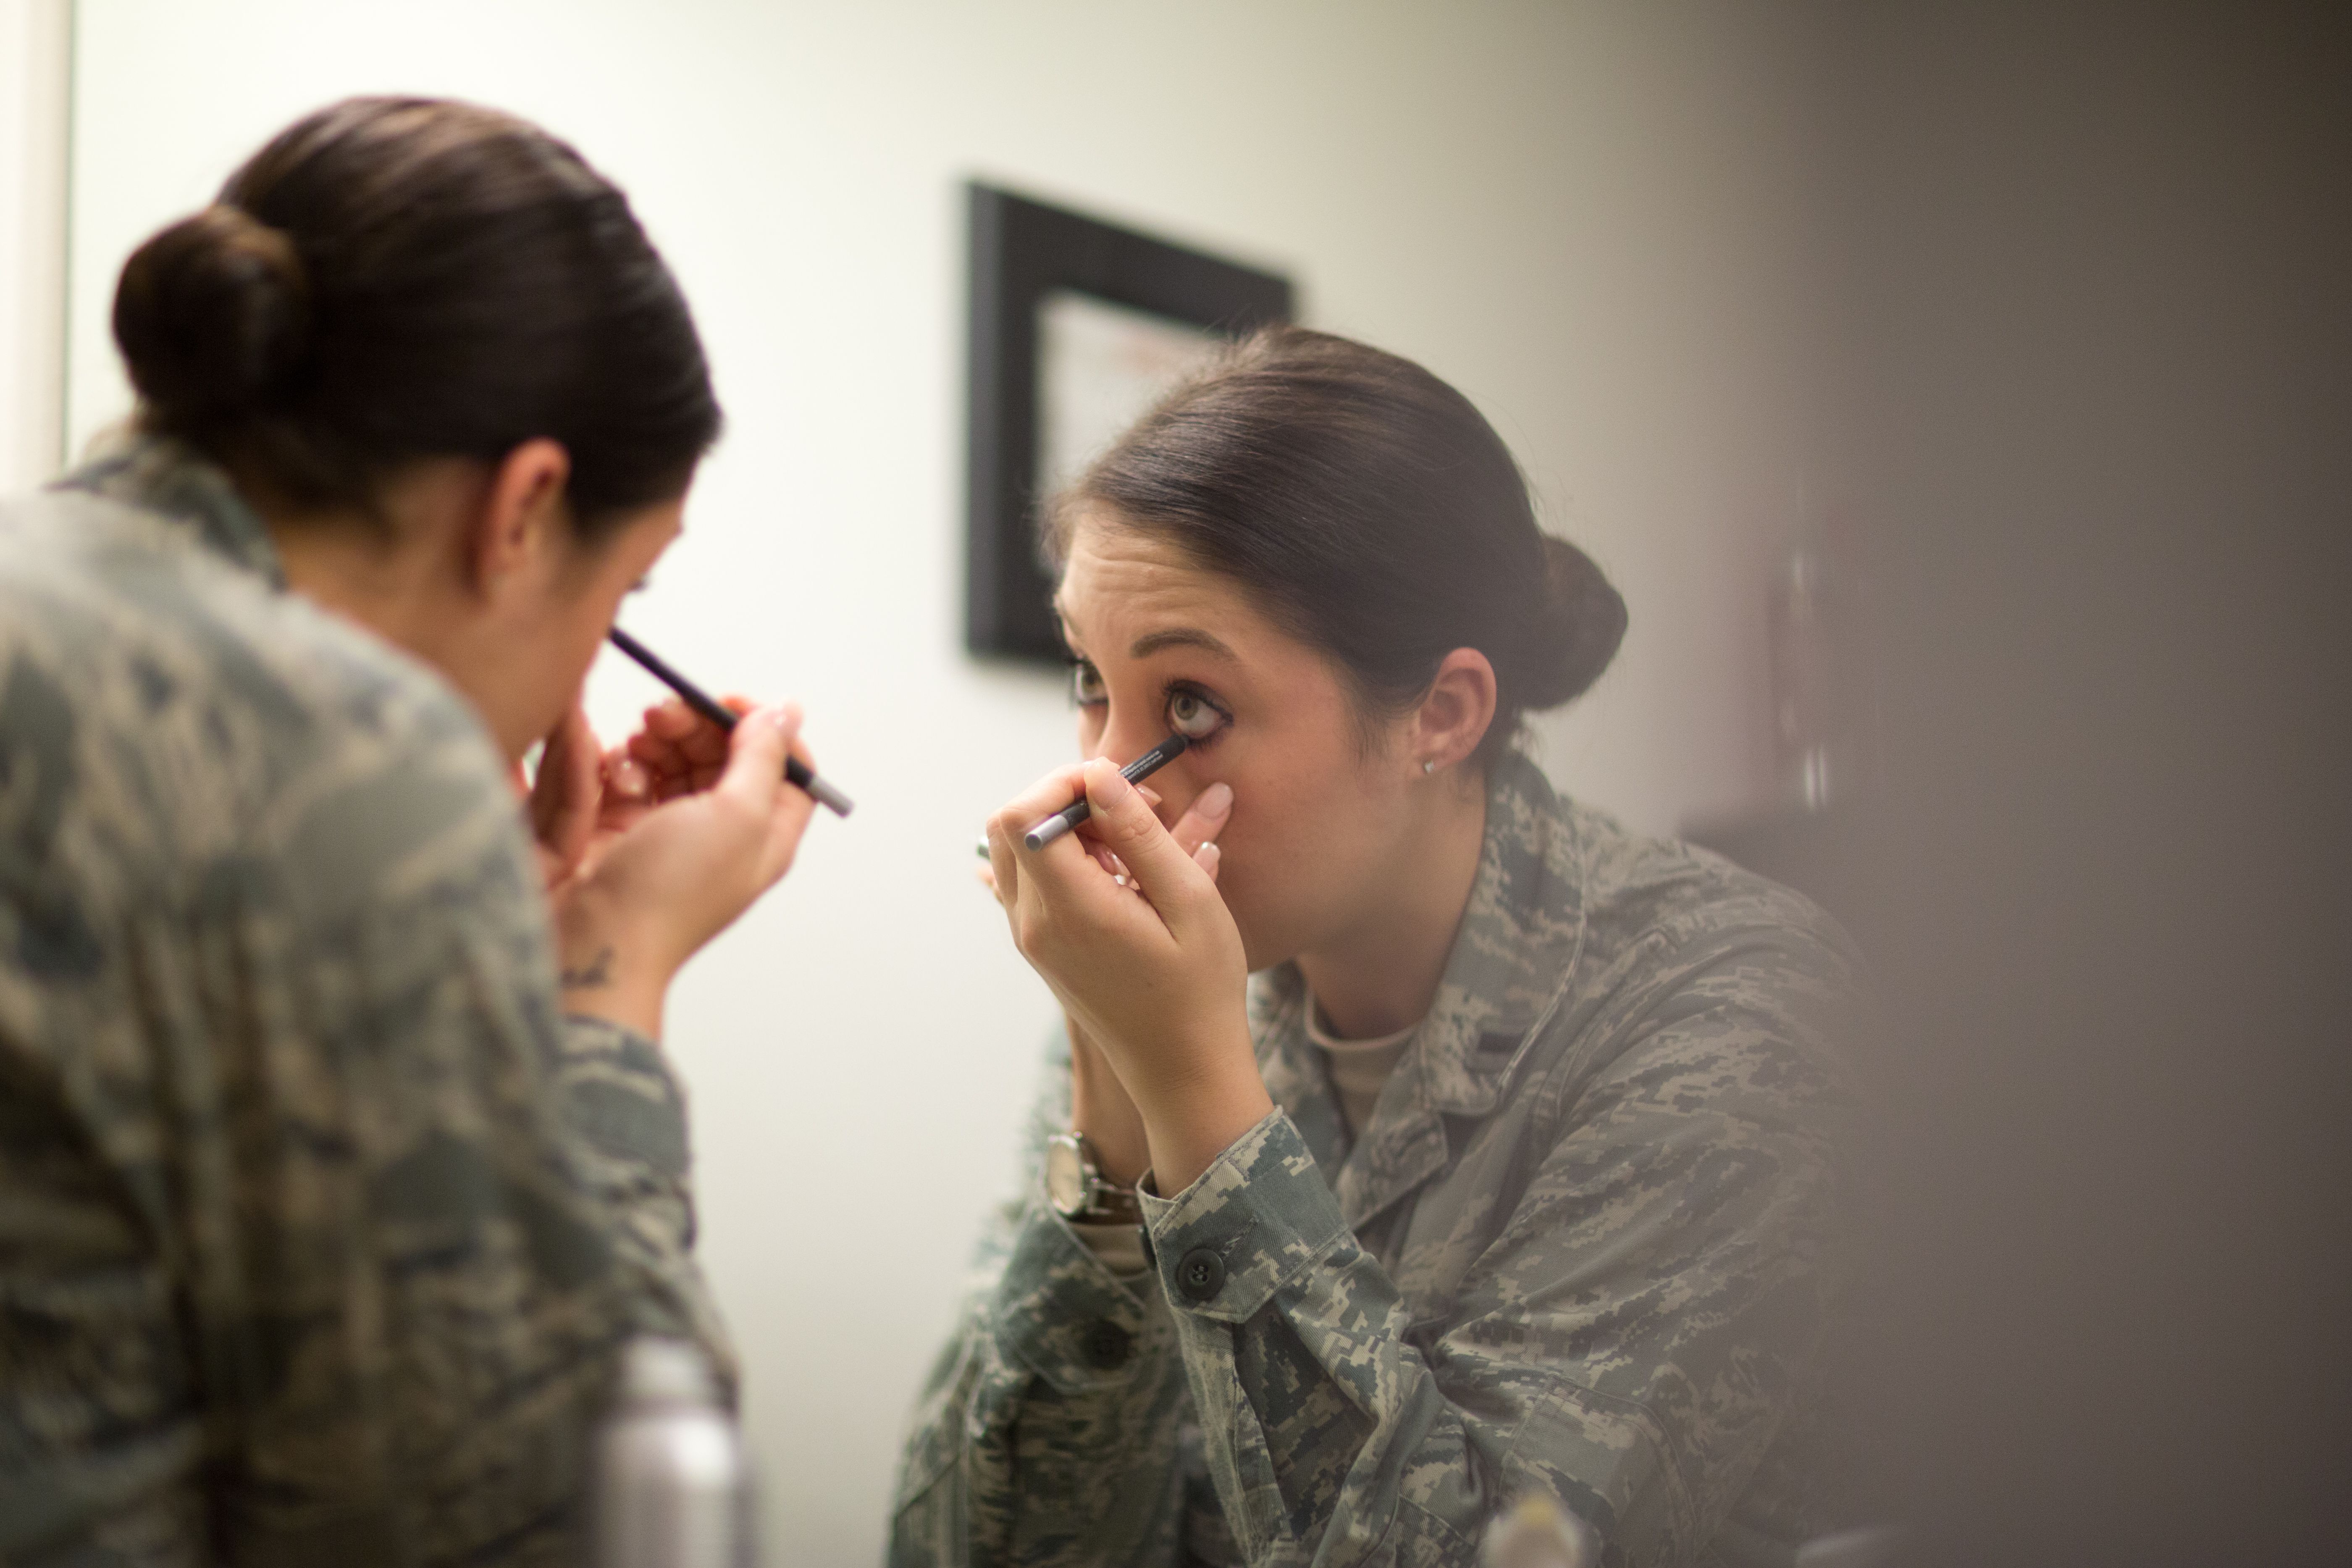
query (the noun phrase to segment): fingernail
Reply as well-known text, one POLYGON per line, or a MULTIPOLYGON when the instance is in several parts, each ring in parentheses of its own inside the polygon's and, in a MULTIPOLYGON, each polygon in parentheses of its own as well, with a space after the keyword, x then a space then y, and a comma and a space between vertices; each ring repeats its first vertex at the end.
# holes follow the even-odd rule
POLYGON ((649 781, 643 768, 635 761, 625 758, 614 766, 612 772, 613 784, 617 793, 630 796, 642 796, 649 786, 649 781))
POLYGON ((1103 775, 1098 777, 1095 791, 1100 804, 1106 807, 1115 806, 1124 802, 1128 795, 1135 786, 1116 769, 1105 761, 1103 775))
POLYGON ((1204 815, 1213 817, 1221 817, 1229 813, 1233 801, 1233 792, 1229 784, 1222 781, 1213 783, 1202 792, 1196 805, 1204 815))
POLYGON ((1213 840, 1203 842, 1194 853, 1194 858, 1203 870, 1214 874, 1221 859, 1221 849, 1213 840))

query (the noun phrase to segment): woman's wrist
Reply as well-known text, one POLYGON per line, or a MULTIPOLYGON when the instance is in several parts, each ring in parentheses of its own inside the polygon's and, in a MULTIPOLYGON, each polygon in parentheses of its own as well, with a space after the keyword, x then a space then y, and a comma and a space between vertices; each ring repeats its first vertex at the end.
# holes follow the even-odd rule
POLYGON ((1180 1088, 1153 1097, 1153 1103, 1142 1112, 1156 1191, 1171 1198, 1192 1185, 1213 1163, 1275 1109, 1258 1070, 1244 1025, 1240 1035, 1238 1057, 1231 1050, 1217 1054, 1216 1066, 1180 1088))
POLYGON ((1070 1027, 1072 1078, 1072 1130, 1083 1135, 1094 1152, 1098 1171, 1106 1179, 1122 1187, 1132 1187, 1150 1164, 1150 1147, 1142 1118, 1107 1060, 1073 1022, 1070 1027))
POLYGON ((634 1030, 657 1042, 661 1037, 667 980, 621 968, 615 949, 607 946, 582 966, 566 965, 561 972, 561 1003, 563 1013, 601 1018, 634 1030))
POLYGON ((601 1017, 659 1040, 667 989, 677 965, 662 961, 657 944, 609 908, 593 886, 575 885, 558 902, 555 923, 559 955, 560 1002, 564 1013, 601 1017))

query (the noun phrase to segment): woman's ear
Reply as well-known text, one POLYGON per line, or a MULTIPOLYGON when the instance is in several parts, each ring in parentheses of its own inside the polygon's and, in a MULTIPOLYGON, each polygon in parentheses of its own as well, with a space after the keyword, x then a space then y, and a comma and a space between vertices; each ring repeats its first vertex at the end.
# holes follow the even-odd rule
POLYGON ((569 544, 570 526, 564 505, 570 468, 568 453, 560 443, 542 437, 520 443, 494 467, 478 502, 467 536, 467 564, 477 590, 488 596, 542 558, 548 552, 569 544))
POLYGON ((1471 757, 1496 718, 1498 688, 1490 660, 1475 647, 1454 649, 1442 659, 1431 686, 1412 718, 1410 758, 1422 773, 1433 773, 1471 757))

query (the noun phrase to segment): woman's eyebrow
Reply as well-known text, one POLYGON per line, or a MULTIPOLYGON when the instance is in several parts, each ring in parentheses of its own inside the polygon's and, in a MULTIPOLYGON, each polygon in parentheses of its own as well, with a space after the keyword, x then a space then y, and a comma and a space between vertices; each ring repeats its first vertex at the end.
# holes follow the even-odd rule
POLYGON ((1147 634, 1137 639, 1130 648, 1130 658, 1139 660, 1167 648, 1178 647, 1196 647, 1215 656, 1233 661, 1236 657, 1227 646, 1209 633, 1194 628, 1174 628, 1147 634))

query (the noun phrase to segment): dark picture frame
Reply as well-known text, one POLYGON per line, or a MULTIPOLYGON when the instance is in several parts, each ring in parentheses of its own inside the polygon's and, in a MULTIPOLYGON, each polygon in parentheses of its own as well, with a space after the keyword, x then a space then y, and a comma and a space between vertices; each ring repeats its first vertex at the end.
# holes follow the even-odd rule
POLYGON ((1049 603, 1053 585, 1040 562, 1035 533, 1044 388, 1040 384, 1040 319, 1048 300, 1065 290, 1229 338, 1293 318, 1294 290, 1289 279, 974 181, 967 184, 970 250, 966 644, 974 655, 1058 664, 1066 658, 1049 603))

